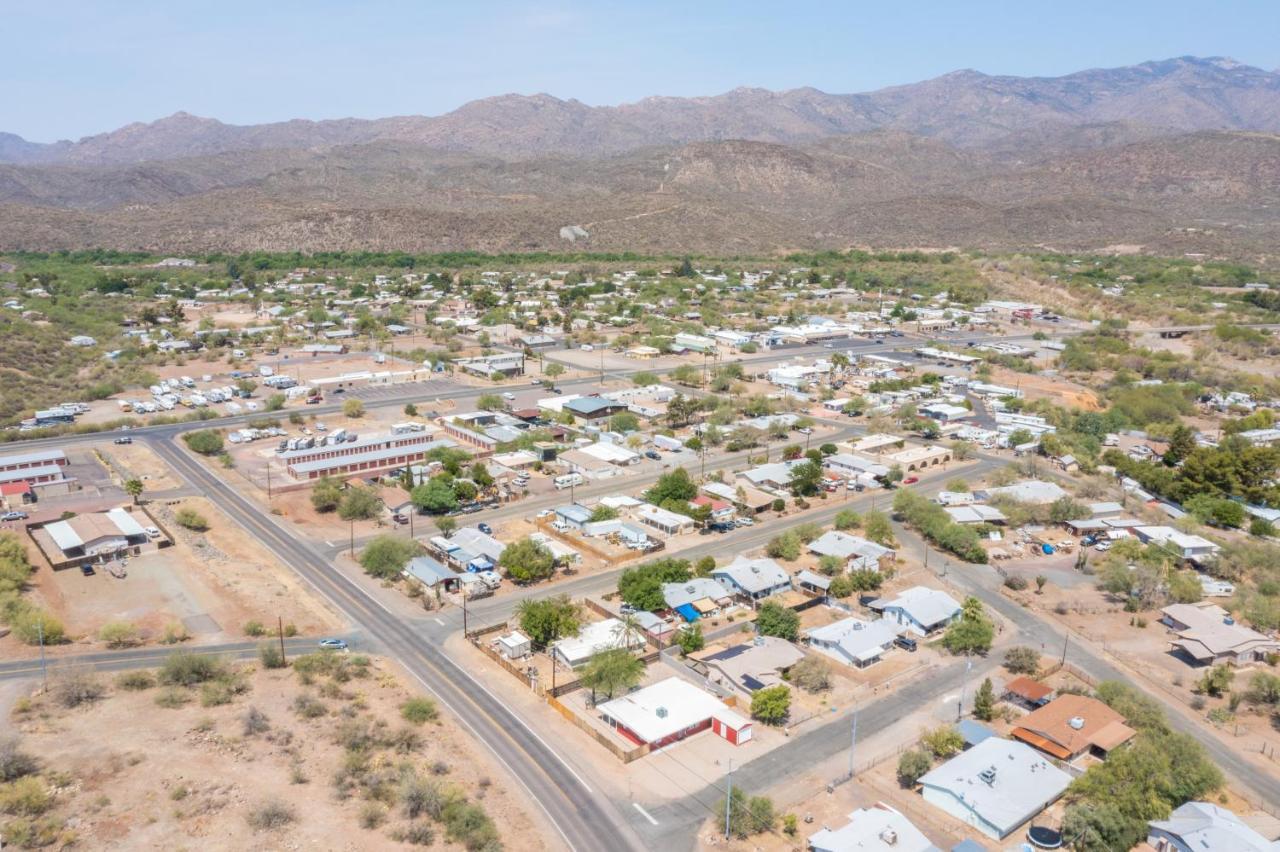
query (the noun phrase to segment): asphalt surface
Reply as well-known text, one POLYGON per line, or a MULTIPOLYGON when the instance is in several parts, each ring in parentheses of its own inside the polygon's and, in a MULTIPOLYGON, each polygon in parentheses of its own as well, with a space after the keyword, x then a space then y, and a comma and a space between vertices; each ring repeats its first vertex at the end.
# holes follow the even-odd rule
MULTIPOLYGON (((205 655, 222 656, 237 660, 257 658, 260 645, 265 642, 278 643, 278 639, 267 636, 255 641, 204 645, 183 645, 137 648, 67 656, 48 656, 46 662, 50 674, 66 668, 87 667, 97 671, 120 671, 132 669, 158 667, 172 654, 178 651, 188 651, 205 655)), ((38 657, 0 663, 0 679, 17 679, 39 677, 44 669, 38 657)), ((286 657, 318 651, 317 638, 286 638, 284 642, 286 657)), ((354 641, 354 637, 339 636, 349 641, 354 641)))
POLYGON ((643 849, 610 806, 571 769, 554 750, 492 694, 440 650, 438 642, 414 630, 336 568, 328 556, 282 530, 271 517, 170 441, 152 440, 153 449, 178 472, 299 575, 412 673, 511 773, 541 807, 571 850, 643 849))

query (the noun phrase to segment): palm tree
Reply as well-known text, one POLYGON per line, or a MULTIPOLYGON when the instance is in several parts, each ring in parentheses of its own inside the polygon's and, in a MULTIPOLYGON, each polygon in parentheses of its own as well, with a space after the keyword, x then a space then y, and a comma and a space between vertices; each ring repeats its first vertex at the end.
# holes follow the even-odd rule
POLYGON ((124 483, 124 489, 131 498, 136 505, 144 489, 144 485, 139 479, 131 478, 124 483))

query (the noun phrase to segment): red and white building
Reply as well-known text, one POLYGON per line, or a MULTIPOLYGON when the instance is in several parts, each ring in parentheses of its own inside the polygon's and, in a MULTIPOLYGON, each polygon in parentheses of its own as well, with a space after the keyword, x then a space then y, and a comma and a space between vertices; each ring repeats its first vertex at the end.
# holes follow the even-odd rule
POLYGON ((451 441, 438 439, 432 432, 424 431, 372 437, 354 442, 286 452, 280 457, 289 473, 297 480, 309 480, 329 476, 381 471, 422 462, 428 452, 435 448, 457 446, 451 441))
POLYGON ((622 736, 635 744, 657 749, 709 729, 734 745, 741 745, 752 738, 751 722, 734 711, 714 696, 694 685, 677 677, 672 677, 596 707, 604 719, 622 736))

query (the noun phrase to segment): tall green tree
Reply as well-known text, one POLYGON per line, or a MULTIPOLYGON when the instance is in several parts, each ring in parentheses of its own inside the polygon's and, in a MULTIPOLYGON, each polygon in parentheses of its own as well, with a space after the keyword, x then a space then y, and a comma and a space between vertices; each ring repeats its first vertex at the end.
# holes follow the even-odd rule
POLYGON ((592 656, 581 671, 579 677, 582 684, 591 690, 592 701, 594 705, 597 692, 604 693, 610 700, 619 692, 625 692, 638 685, 643 677, 645 669, 644 663, 633 655, 625 648, 615 648, 598 653, 592 656))

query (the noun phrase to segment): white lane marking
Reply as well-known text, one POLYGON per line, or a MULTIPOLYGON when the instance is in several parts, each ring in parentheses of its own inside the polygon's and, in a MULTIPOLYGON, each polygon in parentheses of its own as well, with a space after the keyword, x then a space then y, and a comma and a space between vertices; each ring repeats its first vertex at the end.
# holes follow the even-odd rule
POLYGON ((330 547, 334 546, 332 542, 327 540, 325 540, 325 542, 326 546, 330 547))
POLYGON ((957 696, 950 694, 939 699, 939 703, 945 704, 956 699, 957 696))
POLYGON ((657 827, 660 823, 638 803, 633 803, 633 807, 653 825, 657 827))
POLYGON ((433 621, 442 627, 447 626, 441 619, 437 618, 433 618, 433 621))

